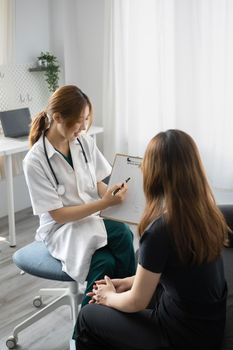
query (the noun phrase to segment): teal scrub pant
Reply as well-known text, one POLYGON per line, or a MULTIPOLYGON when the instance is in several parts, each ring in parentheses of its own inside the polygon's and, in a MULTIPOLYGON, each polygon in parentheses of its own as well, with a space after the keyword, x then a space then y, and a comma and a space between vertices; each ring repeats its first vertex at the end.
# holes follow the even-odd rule
POLYGON ((87 278, 87 285, 84 298, 82 302, 82 306, 88 303, 90 299, 86 294, 91 291, 96 280, 102 279, 106 275, 112 278, 123 278, 134 275, 136 266, 135 260, 135 256, 133 244, 133 235, 130 229, 126 224, 110 220, 105 219, 104 222, 106 228, 107 234, 107 246, 104 247, 97 250, 92 257, 89 272, 87 278))

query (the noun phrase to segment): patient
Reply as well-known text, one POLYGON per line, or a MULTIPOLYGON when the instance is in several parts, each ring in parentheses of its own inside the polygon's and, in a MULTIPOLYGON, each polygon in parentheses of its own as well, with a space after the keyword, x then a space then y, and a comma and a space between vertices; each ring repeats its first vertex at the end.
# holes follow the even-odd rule
POLYGON ((216 350, 220 348, 223 336, 226 313, 226 300, 227 290, 221 256, 222 247, 227 238, 228 228, 222 214, 217 207, 206 177, 196 144, 188 134, 179 130, 170 130, 157 134, 148 144, 142 166, 144 192, 146 199, 146 207, 138 229, 140 235, 139 262, 135 276, 122 279, 111 279, 106 276, 104 280, 99 280, 89 294, 92 298, 91 302, 81 310, 76 326, 76 349, 81 350, 87 349, 116 350, 131 350, 164 349, 195 350, 199 349, 216 350), (152 308, 147 308, 155 291, 157 297, 152 308))

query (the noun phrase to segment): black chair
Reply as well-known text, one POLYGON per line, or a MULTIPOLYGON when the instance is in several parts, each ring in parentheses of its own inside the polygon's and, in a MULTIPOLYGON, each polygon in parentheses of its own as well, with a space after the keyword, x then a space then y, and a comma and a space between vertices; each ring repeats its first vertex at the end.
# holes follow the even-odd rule
MULTIPOLYGON (((221 350, 233 350, 233 233, 230 237, 230 245, 228 248, 224 248, 222 256, 223 256, 225 275, 228 287, 227 308, 226 322, 225 333, 223 342, 221 350)), ((223 214, 228 224, 233 232, 233 205, 221 205, 219 207, 223 214)))

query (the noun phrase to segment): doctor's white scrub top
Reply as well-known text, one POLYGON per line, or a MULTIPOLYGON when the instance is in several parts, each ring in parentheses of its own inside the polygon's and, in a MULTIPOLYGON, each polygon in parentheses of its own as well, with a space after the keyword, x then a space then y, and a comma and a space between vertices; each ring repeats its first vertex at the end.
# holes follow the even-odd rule
POLYGON ((111 167, 97 147, 92 137, 85 134, 79 137, 87 157, 88 163, 86 163, 82 149, 77 140, 70 142, 70 148, 73 164, 73 168, 55 148, 51 144, 45 136, 45 142, 49 160, 60 185, 64 185, 66 192, 62 195, 58 194, 56 182, 46 159, 43 144, 43 136, 36 142, 27 154, 23 162, 24 171, 29 191, 34 215, 39 215, 40 220, 40 224, 35 237, 36 240, 44 242, 52 256, 58 259, 62 262, 62 269, 75 280, 80 282, 84 282, 88 274, 92 256, 96 250, 107 244, 107 234, 103 220, 97 213, 80 220, 63 224, 59 224, 53 220, 48 211, 68 206, 74 206, 92 202, 99 199, 97 188, 97 182, 101 181, 111 173, 111 167))

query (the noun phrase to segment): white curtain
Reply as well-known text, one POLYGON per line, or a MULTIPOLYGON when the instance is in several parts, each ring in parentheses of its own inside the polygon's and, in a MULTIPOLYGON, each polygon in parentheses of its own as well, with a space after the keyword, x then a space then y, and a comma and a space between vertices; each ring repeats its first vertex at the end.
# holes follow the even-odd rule
POLYGON ((124 152, 136 155, 143 155, 147 143, 157 132, 171 128, 179 128, 189 133, 196 141, 200 150, 209 179, 213 187, 228 190, 233 189, 233 161, 232 157, 233 143, 233 40, 233 1, 226 0, 106 0, 105 7, 105 35, 103 112, 105 136, 104 150, 110 162, 116 152, 124 152))
POLYGON ((12 63, 14 55, 14 51, 15 29, 15 0, 0 0, 0 65, 12 63))

